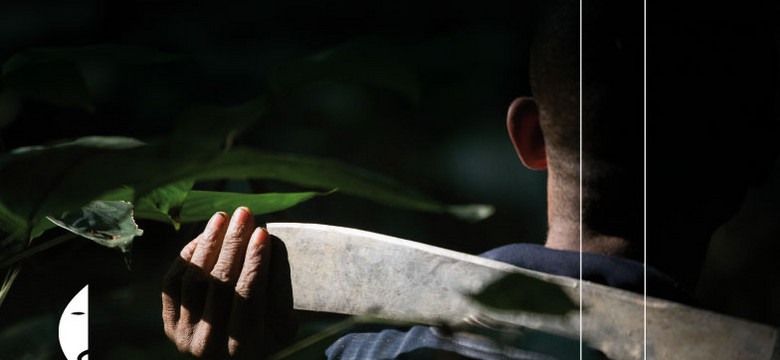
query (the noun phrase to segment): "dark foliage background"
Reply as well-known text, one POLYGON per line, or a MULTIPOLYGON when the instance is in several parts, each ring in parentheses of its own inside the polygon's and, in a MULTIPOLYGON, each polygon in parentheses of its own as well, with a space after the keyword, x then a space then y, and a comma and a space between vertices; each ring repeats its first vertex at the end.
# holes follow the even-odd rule
MULTIPOLYGON (((505 133, 505 110, 514 97, 528 93, 526 60, 529 35, 526 6, 452 2, 443 6, 425 2, 292 1, 288 2, 149 1, 127 2, 97 1, 5 1, 0 4, 0 61, 30 47, 79 46, 106 43, 137 45, 181 56, 183 60, 149 66, 85 67, 90 88, 98 88, 93 111, 28 100, 5 99, 0 106, 0 139, 3 150, 85 135, 121 135, 149 139, 172 132, 178 115, 193 104, 236 105, 270 92, 271 77, 303 59, 348 45, 366 49, 374 61, 388 61, 412 76, 411 85, 399 91, 330 80, 318 81, 273 98, 270 112, 234 140, 236 145, 250 145, 270 150, 334 158, 393 177, 447 203, 491 203, 498 208, 494 217, 473 225, 449 217, 391 209, 366 201, 333 194, 269 217, 260 217, 261 222, 282 220, 327 223, 375 231, 473 253, 514 241, 542 242, 545 228, 544 174, 523 169, 505 133)), ((118 253, 81 239, 57 247, 28 262, 0 312, 0 325, 14 340, 12 358, 59 358, 55 329, 61 309, 84 284, 90 283, 91 352, 111 358, 170 358, 175 351, 162 334, 159 313, 159 284, 162 275, 183 244, 201 230, 202 225, 185 226, 178 234, 164 224, 140 222, 146 233, 134 242, 132 271, 126 270, 118 253)), ((288 190, 279 184, 230 182, 207 185, 234 191, 288 190)), ((309 314, 308 332, 331 320, 324 315, 309 314)))
MULTIPOLYGON (((528 6, 522 2, 425 2, 321 1, 249 2, 192 1, 6 1, 0 2, 0 62, 29 47, 74 46, 108 43, 138 45, 182 56, 181 61, 150 66, 87 67, 93 87, 101 90, 93 111, 0 97, 0 146, 2 150, 87 135, 122 135, 148 139, 173 132, 177 116, 193 104, 235 105, 272 92, 269 83, 287 65, 347 45, 368 48, 374 59, 388 60, 413 76, 413 84, 399 91, 330 80, 319 81, 273 98, 271 111, 235 139, 235 143, 279 151, 334 158, 388 175, 447 203, 491 203, 497 207, 495 216, 474 225, 447 216, 390 209, 367 201, 333 194, 258 220, 326 223, 375 231, 475 254, 508 242, 542 242, 545 234, 545 174, 523 169, 504 131, 505 110, 514 97, 528 94, 527 51, 529 36, 528 6)), ((80 238, 38 255, 26 265, 0 312, 0 346, 6 351, 2 358, 60 359, 56 333, 60 312, 80 288, 90 283, 91 345, 95 358, 125 359, 171 359, 177 351, 163 336, 159 312, 160 278, 181 247, 201 230, 203 225, 189 225, 176 232, 164 223, 140 222, 147 234, 135 240, 132 271, 127 270, 118 253, 80 238)), ((771 185, 754 191, 739 218, 719 231, 698 292, 704 303, 717 309, 764 322, 780 323, 780 283, 769 274, 777 249, 778 187, 771 185), (750 241, 728 241, 748 237, 750 241)), ((221 182, 207 186, 235 191, 288 190, 277 183, 221 182)), ((313 332, 340 317, 306 313, 304 331, 313 332)), ((774 173, 769 184, 778 182, 774 173)))

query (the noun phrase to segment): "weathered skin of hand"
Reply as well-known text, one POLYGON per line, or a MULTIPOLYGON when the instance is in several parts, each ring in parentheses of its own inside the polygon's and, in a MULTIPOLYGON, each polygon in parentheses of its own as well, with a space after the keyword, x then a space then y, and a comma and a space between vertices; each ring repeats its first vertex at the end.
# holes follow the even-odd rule
POLYGON ((256 227, 250 209, 240 206, 231 217, 222 211, 212 216, 204 232, 185 246, 164 279, 162 297, 162 314, 166 336, 174 342, 180 351, 207 359, 261 359, 289 344, 294 337, 297 329, 297 320, 292 309, 292 296, 286 252, 282 243, 271 237, 265 229, 256 227))

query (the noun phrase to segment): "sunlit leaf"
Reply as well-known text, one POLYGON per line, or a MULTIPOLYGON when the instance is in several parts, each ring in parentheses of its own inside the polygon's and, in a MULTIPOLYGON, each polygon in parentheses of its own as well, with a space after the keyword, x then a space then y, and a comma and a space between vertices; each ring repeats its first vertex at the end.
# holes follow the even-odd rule
POLYGON ((492 206, 479 204, 462 206, 452 206, 439 202, 417 192, 388 177, 338 161, 316 157, 271 153, 245 148, 233 150, 215 159, 207 165, 192 170, 192 176, 199 180, 228 179, 264 179, 281 181, 301 186, 326 190, 338 188, 340 193, 369 199, 385 205, 411 210, 446 213, 471 221, 484 219, 493 213, 492 206))
POLYGON ((136 224, 133 218, 133 204, 121 201, 94 201, 78 210, 57 218, 49 217, 52 222, 61 227, 76 234, 91 240, 101 245, 112 248, 118 248, 123 252, 129 252, 134 236, 139 236, 144 233, 136 224))
POLYGON ((180 214, 182 205, 187 197, 195 181, 188 180, 178 182, 154 189, 149 193, 136 201, 136 216, 146 218, 154 218, 155 220, 166 219, 172 223, 177 230, 180 228, 180 214))
POLYGON ((521 274, 513 273, 505 276, 492 283, 478 293, 469 295, 473 299, 490 308, 507 311, 522 311, 558 315, 562 315, 579 308, 559 286, 521 274))
POLYGON ((291 207, 317 196, 329 194, 327 193, 313 192, 285 193, 245 194, 237 193, 206 191, 191 191, 189 195, 184 202, 181 212, 181 222, 191 222, 205 220, 212 216, 215 212, 220 211, 230 213, 239 206, 245 206, 251 209, 254 215, 258 215, 280 211, 291 207))
POLYGON ((53 228, 57 228, 57 225, 47 218, 43 217, 45 218, 38 219, 31 229, 29 239, 32 240, 37 238, 47 231, 53 228))
MULTIPOLYGON (((121 200, 132 201, 150 195, 151 205, 145 201, 138 202, 139 210, 149 219, 148 210, 162 216, 155 220, 167 219, 171 209, 176 209, 184 192, 169 198, 152 199, 151 194, 159 188, 182 182, 228 179, 257 179, 278 181, 325 191, 337 188, 344 194, 369 199, 385 205, 411 210, 452 214, 465 220, 480 220, 492 214, 492 207, 485 205, 451 206, 431 199, 387 177, 337 161, 310 156, 270 153, 248 148, 236 148, 227 152, 215 151, 204 152, 198 150, 199 143, 178 142, 176 147, 164 141, 146 144, 132 138, 114 137, 89 137, 58 145, 21 148, 0 156, 0 219, 3 227, 26 227, 29 220, 32 225, 47 227, 44 217, 58 214, 76 209, 117 189, 126 189, 120 198, 103 200, 121 200)), ((39 236, 42 230, 36 229, 34 236, 39 236)))

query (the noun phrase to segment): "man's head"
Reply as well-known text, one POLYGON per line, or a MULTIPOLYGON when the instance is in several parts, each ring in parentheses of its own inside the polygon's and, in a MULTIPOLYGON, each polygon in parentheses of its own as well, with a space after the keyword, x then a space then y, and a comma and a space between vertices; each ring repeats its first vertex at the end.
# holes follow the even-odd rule
MULTIPOLYGON (((766 28, 767 16, 747 1, 737 9, 718 9, 660 1, 648 8, 647 82, 648 232, 648 262, 681 277, 697 268, 711 231, 735 212, 747 185, 760 178, 776 156, 775 135, 776 56, 771 32, 766 28)), ((579 174, 582 179, 582 216, 584 247, 588 238, 617 238, 625 240, 620 255, 642 258, 644 206, 644 104, 643 9, 641 3, 605 0, 585 0, 582 5, 582 104, 579 100, 579 1, 555 0, 542 2, 538 28, 531 51, 531 82, 534 98, 517 99, 510 108, 508 119, 509 134, 526 166, 550 169, 549 207, 567 205, 564 217, 579 218, 579 174), (582 151, 578 152, 581 125, 582 151)), ((550 212, 551 232, 557 215, 550 212)))
POLYGON ((509 132, 524 163, 531 168, 550 168, 549 200, 551 209, 568 207, 567 211, 550 210, 549 219, 552 232, 557 218, 579 223, 579 188, 581 175, 583 188, 583 233, 594 236, 594 251, 638 257, 642 255, 631 244, 641 240, 642 222, 642 76, 642 26, 633 21, 642 14, 641 6, 619 2, 586 1, 583 5, 583 32, 580 38, 580 9, 578 1, 556 0, 541 3, 537 18, 538 24, 530 54, 531 87, 535 99, 519 99, 511 105, 508 117, 509 132), (614 245, 607 237, 622 239, 618 252, 605 248, 614 245), (580 54, 582 59, 582 124, 580 118, 580 54), (584 168, 580 174, 580 160, 584 168), (583 133, 580 145, 580 128, 583 133))

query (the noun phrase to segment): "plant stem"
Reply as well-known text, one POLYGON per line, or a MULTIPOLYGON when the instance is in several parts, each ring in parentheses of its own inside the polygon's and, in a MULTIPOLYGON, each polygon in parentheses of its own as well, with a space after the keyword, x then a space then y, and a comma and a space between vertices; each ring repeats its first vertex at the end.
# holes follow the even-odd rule
POLYGON ((22 267, 18 266, 15 266, 7 271, 4 280, 0 289, 0 306, 1 306, 11 287, 19 273, 22 267))

